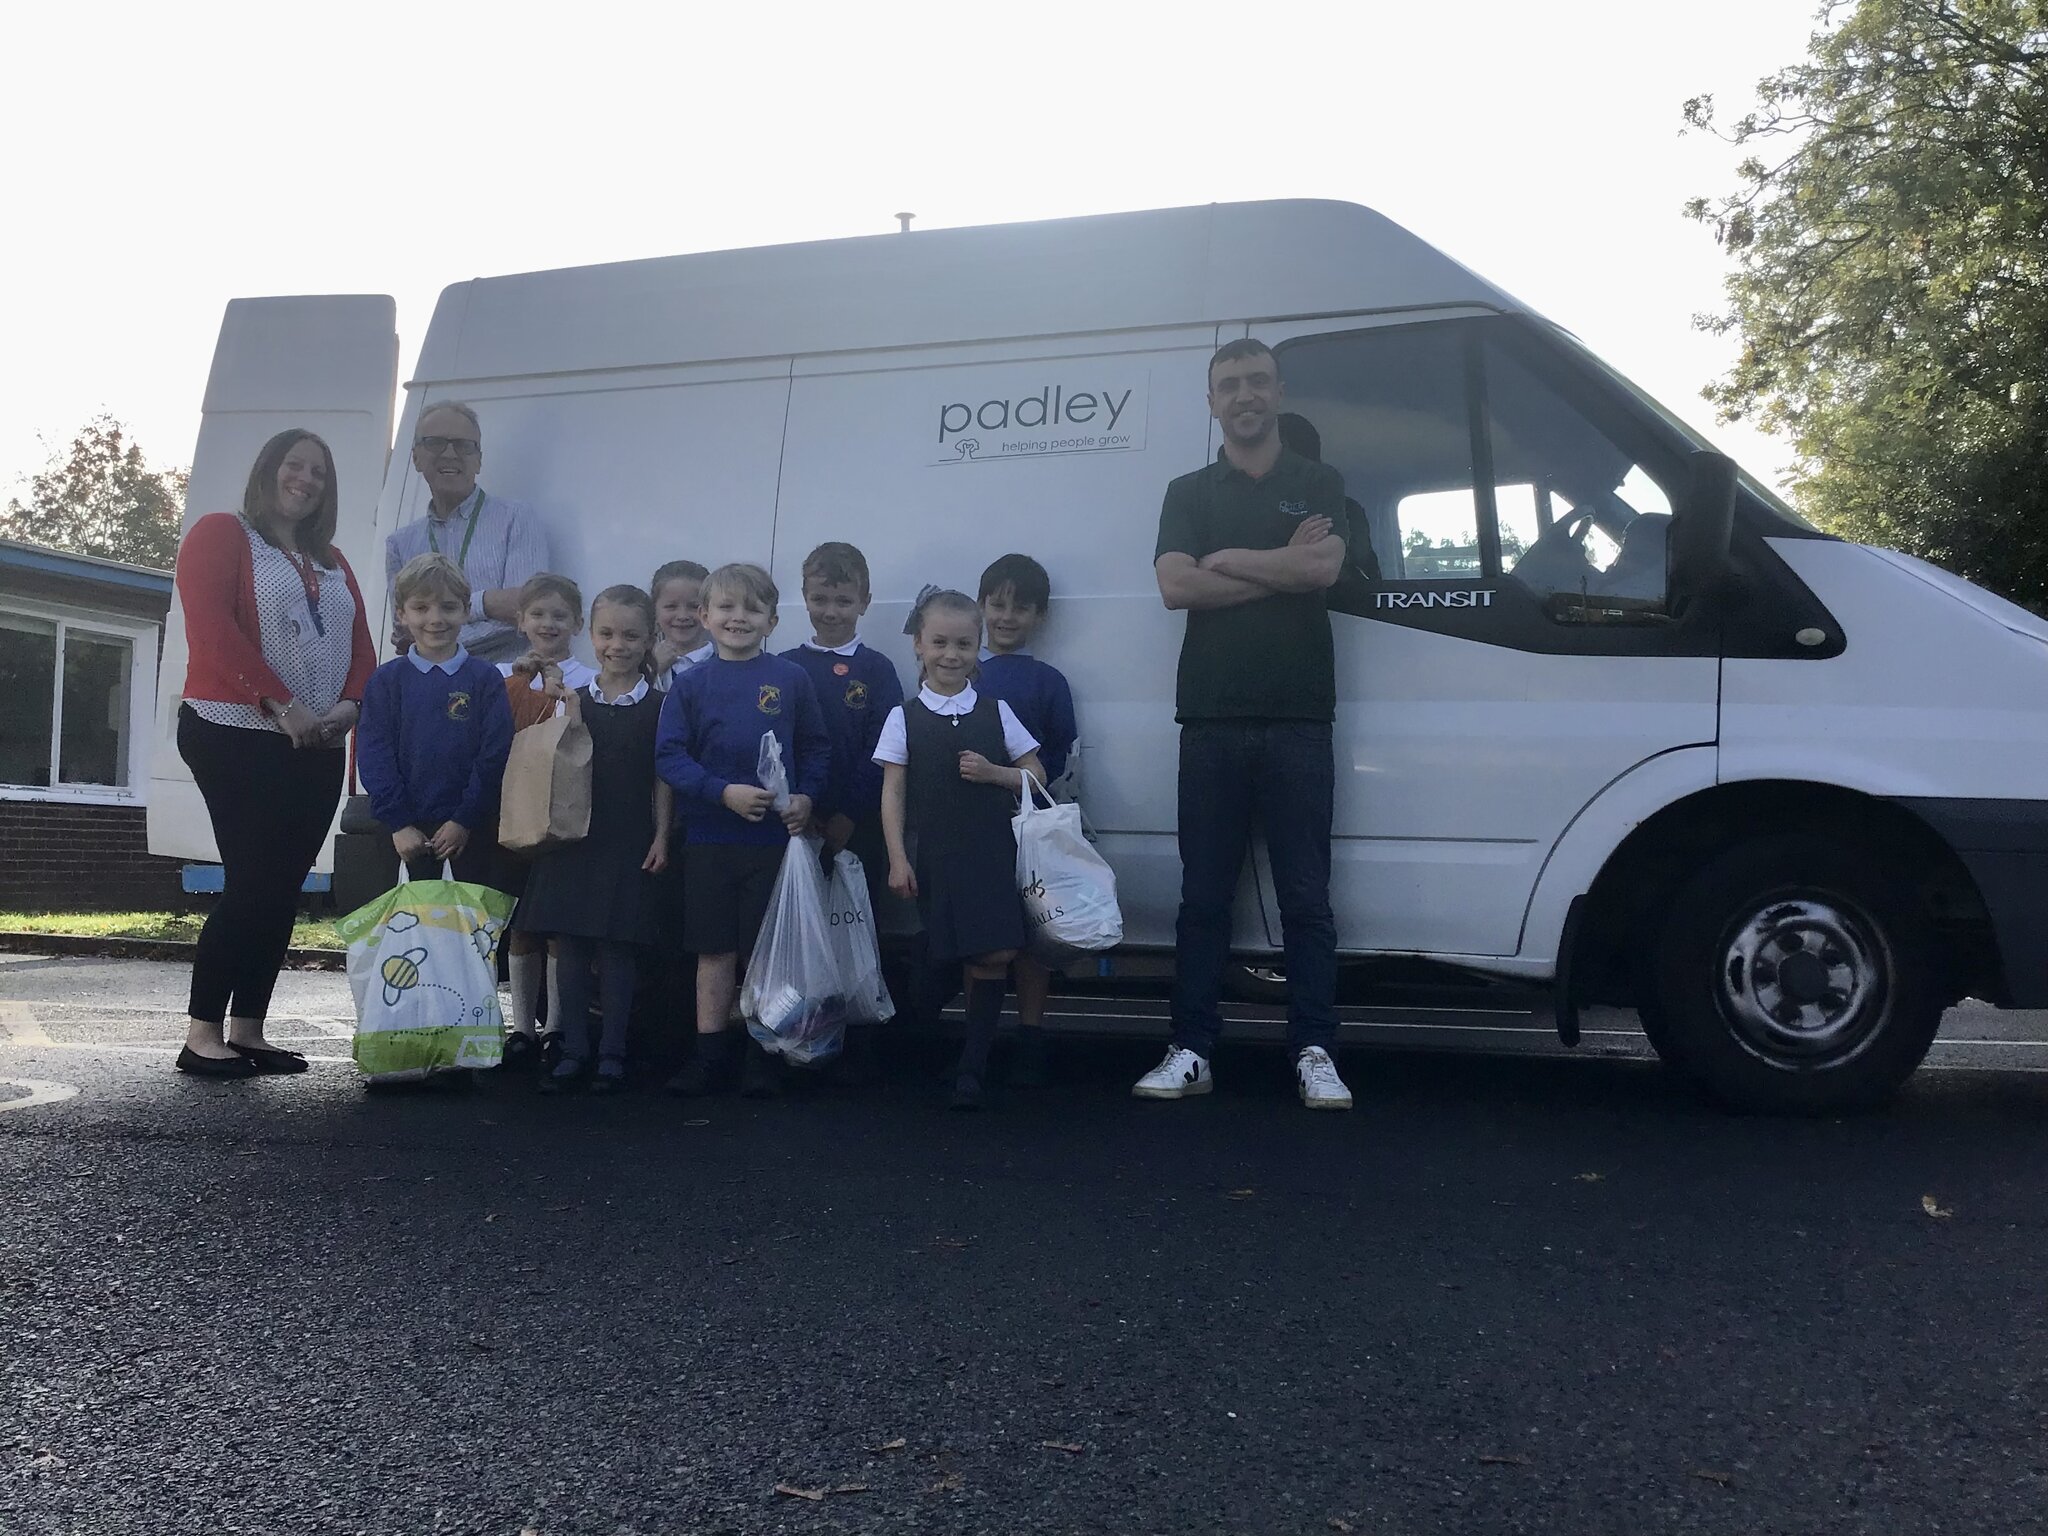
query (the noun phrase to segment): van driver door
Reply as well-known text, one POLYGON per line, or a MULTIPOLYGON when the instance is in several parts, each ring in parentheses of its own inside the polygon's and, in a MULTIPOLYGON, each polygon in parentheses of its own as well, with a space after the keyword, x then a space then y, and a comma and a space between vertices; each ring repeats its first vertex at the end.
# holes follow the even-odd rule
POLYGON ((1248 331, 1274 346, 1285 393, 1282 406, 1314 430, 1305 436, 1343 476, 1354 526, 1346 577, 1331 594, 1338 691, 1332 899, 1342 950, 1484 957, 1516 956, 1527 906, 1544 861, 1575 815, 1607 785, 1649 757, 1717 739, 1719 665, 1712 640, 1666 622, 1664 540, 1683 478, 1687 444, 1612 386, 1576 365, 1532 320, 1472 313, 1250 324, 1248 331))

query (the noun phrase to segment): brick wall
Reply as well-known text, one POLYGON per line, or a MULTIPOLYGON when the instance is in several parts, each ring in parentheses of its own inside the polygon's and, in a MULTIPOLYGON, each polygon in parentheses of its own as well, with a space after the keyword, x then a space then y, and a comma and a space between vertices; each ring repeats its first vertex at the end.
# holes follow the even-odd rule
POLYGON ((0 801, 0 910, 176 910, 190 905, 180 886, 181 861, 148 854, 144 808, 31 801, 0 801))

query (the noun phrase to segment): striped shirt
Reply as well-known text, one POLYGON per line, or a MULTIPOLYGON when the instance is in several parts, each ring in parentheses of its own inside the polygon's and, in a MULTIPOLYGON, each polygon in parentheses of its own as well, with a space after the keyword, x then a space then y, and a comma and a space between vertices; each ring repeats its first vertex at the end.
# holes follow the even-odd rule
MULTIPOLYGON (((392 592, 397 573, 408 561, 435 550, 460 564, 472 590, 471 620, 460 629, 460 644, 473 655, 493 661, 517 659, 528 647, 514 624, 482 617, 482 594, 489 590, 521 588, 528 579, 550 568, 546 534, 533 510, 523 503, 492 495, 478 487, 445 521, 429 514, 396 529, 386 541, 387 593, 392 592), (467 525, 473 510, 477 521, 472 536, 467 525)), ((394 596, 392 641, 401 646, 407 637, 397 618, 394 596)))

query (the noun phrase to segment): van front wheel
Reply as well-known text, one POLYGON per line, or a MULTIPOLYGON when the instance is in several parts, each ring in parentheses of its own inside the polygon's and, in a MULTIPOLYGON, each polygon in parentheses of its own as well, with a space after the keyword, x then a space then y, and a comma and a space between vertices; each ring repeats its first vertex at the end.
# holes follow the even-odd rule
POLYGON ((1814 1114, 1870 1106, 1888 1099, 1919 1065, 1933 1041, 1943 1010, 1936 985, 1937 951, 1906 876, 1879 857, 1817 837, 1745 843, 1716 856, 1680 887, 1654 947, 1645 1012, 1652 1041, 1670 1064, 1733 1108, 1814 1114))

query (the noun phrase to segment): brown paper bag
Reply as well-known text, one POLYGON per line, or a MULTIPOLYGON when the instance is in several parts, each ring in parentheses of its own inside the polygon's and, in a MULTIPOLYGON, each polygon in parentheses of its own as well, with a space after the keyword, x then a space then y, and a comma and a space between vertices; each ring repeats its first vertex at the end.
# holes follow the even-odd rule
POLYGON ((592 741, 586 726, 566 715, 556 715, 515 733, 503 779, 499 817, 499 842, 508 849, 531 853, 586 837, 590 820, 592 741))

